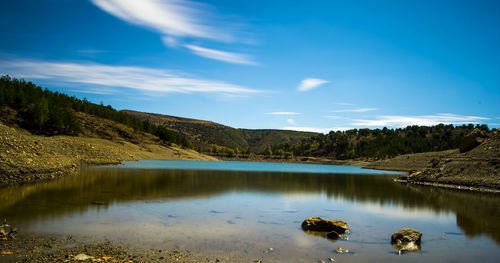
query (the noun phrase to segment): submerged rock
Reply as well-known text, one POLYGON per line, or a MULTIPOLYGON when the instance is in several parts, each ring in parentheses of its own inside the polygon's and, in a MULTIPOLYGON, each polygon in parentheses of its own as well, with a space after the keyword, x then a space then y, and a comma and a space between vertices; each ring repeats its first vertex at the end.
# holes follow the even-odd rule
POLYGON ((350 231, 350 229, 346 222, 341 220, 329 220, 323 219, 319 217, 314 217, 316 218, 309 218, 302 222, 302 229, 308 231, 333 232, 331 231, 333 231, 340 235, 351 232, 350 231))
POLYGON ((336 249, 335 248, 335 252, 339 254, 343 254, 352 253, 350 250, 340 247, 336 249))
POLYGON ((391 243, 394 248, 398 250, 399 253, 406 251, 417 251, 421 250, 421 246, 420 245, 421 241, 422 233, 416 230, 408 228, 407 228, 400 230, 395 233, 391 236, 391 243))
POLYGON ((336 232, 334 231, 330 231, 332 232, 327 233, 326 237, 329 239, 335 240, 340 238, 342 236, 340 235, 336 232))

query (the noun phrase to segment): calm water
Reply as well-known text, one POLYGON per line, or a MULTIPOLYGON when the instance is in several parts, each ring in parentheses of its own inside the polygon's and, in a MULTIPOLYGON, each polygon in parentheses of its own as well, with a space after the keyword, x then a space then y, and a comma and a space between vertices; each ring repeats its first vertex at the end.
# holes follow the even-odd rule
POLYGON ((394 183, 390 180, 397 174, 344 166, 233 162, 156 161, 128 162, 124 166, 94 168, 83 171, 81 175, 39 184, 0 189, 0 216, 26 232, 63 234, 100 240, 105 238, 131 242, 136 246, 160 249, 173 249, 200 251, 206 255, 245 261, 261 259, 265 262, 316 262, 333 257, 340 262, 500 262, 500 196, 394 183), (302 220, 314 216, 347 221, 353 232, 345 239, 333 241, 304 233, 300 228, 302 220), (391 234, 404 227, 411 227, 423 232, 422 250, 399 256, 389 243, 391 234), (351 254, 335 254, 337 247, 349 249, 351 254))

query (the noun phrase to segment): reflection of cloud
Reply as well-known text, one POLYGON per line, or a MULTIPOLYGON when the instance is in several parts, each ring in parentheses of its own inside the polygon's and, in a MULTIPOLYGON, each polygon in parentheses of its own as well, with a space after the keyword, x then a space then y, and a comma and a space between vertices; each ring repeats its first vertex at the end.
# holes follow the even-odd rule
POLYGON ((348 130, 353 128, 341 127, 326 128, 310 127, 306 127, 290 126, 286 126, 288 127, 283 127, 280 129, 287 130, 302 131, 309 132, 324 133, 328 133, 331 131, 343 131, 348 130))
POLYGON ((353 109, 349 109, 337 110, 332 110, 331 112, 341 113, 344 112, 364 112, 377 110, 377 108, 357 108, 353 109))
POLYGON ((441 123, 446 124, 466 124, 473 123, 475 124, 481 121, 488 120, 489 118, 474 116, 468 116, 452 114, 445 114, 430 115, 420 116, 400 116, 396 115, 378 116, 378 118, 374 120, 364 120, 358 119, 353 121, 352 125, 361 126, 392 126, 401 127, 413 125, 428 126, 437 125, 441 123))
MULTIPOLYGON (((0 73, 22 78, 51 80, 62 83, 90 84, 118 88, 127 88, 145 91, 171 93, 219 93, 233 95, 251 94, 263 92, 223 82, 189 77, 184 77, 179 74, 172 71, 139 67, 121 66, 113 66, 91 63, 74 63, 16 60, 18 61, 4 61, 0 66, 0 73)), ((90 93, 95 93, 95 90, 90 93)))
POLYGON ((195 45, 185 45, 181 43, 180 38, 197 39, 207 39, 225 42, 232 42, 236 40, 231 32, 232 30, 226 25, 220 25, 221 18, 209 11, 214 9, 212 6, 187 0, 91 0, 91 2, 104 11, 131 24, 149 28, 159 32, 162 36, 163 43, 169 47, 174 47, 183 46, 190 50, 194 54, 208 58, 219 60, 231 63, 251 65, 257 64, 248 56, 241 54, 218 50, 205 48, 195 45))
POLYGON ((291 112, 269 112, 265 114, 272 115, 297 115, 301 113, 291 112))
POLYGON ((323 84, 328 83, 328 81, 320 79, 314 78, 308 78, 303 80, 302 80, 298 88, 299 91, 308 91, 319 86, 323 84))
POLYGON ((355 208, 365 212, 376 214, 391 218, 396 218, 411 219, 415 218, 431 220, 437 220, 435 218, 446 219, 454 214, 450 213, 442 213, 444 212, 437 213, 431 209, 421 208, 406 208, 402 206, 398 205, 382 205, 379 203, 369 203, 362 203, 358 204, 355 208))
POLYGON ((185 47, 192 51, 195 54, 204 57, 222 61, 238 64, 256 65, 256 63, 248 56, 243 54, 233 53, 229 52, 206 48, 194 45, 185 45, 185 47))
POLYGON ((290 238, 292 239, 296 246, 303 248, 309 248, 313 246, 314 244, 314 242, 304 234, 300 233, 301 234, 292 234, 294 235, 290 238))

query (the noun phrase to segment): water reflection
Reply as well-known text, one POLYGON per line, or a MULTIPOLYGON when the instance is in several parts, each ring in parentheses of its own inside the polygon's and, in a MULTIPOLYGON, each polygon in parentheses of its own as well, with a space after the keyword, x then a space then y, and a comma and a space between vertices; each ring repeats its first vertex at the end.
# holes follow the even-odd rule
POLYGON ((11 220, 38 220, 58 217, 62 215, 78 212, 82 213, 90 209, 106 209, 110 204, 143 201, 175 200, 208 197, 230 192, 253 192, 283 194, 325 195, 329 198, 346 200, 359 203, 377 203, 381 205, 402 207, 407 210, 412 209, 430 210, 435 213, 444 213, 453 212, 456 216, 457 224, 468 237, 487 235, 500 245, 500 195, 475 193, 420 186, 398 184, 391 181, 392 176, 343 174, 286 173, 187 170, 97 168, 85 171, 81 175, 33 185, 15 186, 0 189, 0 215, 11 220))

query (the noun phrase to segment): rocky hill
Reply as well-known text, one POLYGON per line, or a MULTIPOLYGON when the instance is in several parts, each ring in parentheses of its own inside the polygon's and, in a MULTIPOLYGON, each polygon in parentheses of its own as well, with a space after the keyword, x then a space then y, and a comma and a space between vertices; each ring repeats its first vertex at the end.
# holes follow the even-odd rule
POLYGON ((129 110, 123 110, 126 114, 143 120, 147 120, 157 125, 160 125, 177 132, 187 137, 196 145, 200 145, 207 148, 213 144, 234 148, 244 149, 249 148, 252 152, 257 153, 263 152, 269 147, 280 144, 288 143, 292 144, 318 134, 316 133, 281 130, 261 129, 254 130, 252 129, 238 129, 208 121, 157 114, 133 111, 129 110))

